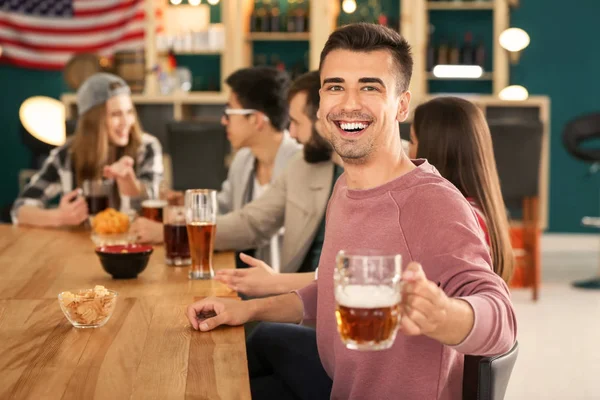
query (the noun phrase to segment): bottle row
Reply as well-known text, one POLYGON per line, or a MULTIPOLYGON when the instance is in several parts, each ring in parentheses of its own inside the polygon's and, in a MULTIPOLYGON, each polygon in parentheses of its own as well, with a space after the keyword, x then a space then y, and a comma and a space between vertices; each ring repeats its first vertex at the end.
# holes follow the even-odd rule
POLYGON ((445 39, 440 40, 436 45, 430 37, 427 49, 427 71, 432 71, 435 65, 477 65, 485 70, 487 53, 483 41, 479 41, 476 46, 473 42, 473 37, 471 32, 467 32, 464 37, 463 43, 459 45, 456 41, 448 41, 445 39))
POLYGON ((309 18, 308 7, 303 4, 292 4, 288 3, 287 11, 284 15, 277 4, 271 6, 270 2, 257 2, 255 5, 250 17, 250 32, 309 32, 309 18))

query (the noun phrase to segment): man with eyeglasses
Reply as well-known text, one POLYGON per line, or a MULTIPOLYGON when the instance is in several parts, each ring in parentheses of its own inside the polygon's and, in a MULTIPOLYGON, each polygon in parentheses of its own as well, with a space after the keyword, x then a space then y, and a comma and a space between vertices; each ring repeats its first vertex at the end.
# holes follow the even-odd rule
MULTIPOLYGON (((290 82, 287 73, 268 67, 253 67, 240 69, 228 76, 225 82, 231 89, 227 104, 221 118, 221 124, 225 127, 228 139, 232 147, 236 152, 230 166, 227 178, 218 194, 219 214, 226 214, 238 209, 261 196, 284 169, 291 158, 302 149, 301 145, 289 135, 286 129, 289 122, 287 92, 290 82)), ((244 251, 271 265, 278 266, 281 235, 277 234, 270 239, 257 244, 256 249, 244 251)), ((141 242, 162 242, 162 230, 147 220, 138 219, 132 228, 141 242)), ((239 263, 240 268, 246 265, 239 263)))
MULTIPOLYGON (((219 213, 224 214, 239 209, 244 205, 258 198, 284 169, 290 158, 302 148, 286 131, 289 122, 287 98, 287 92, 290 82, 288 75, 284 72, 268 67, 243 68, 230 75, 225 82, 231 89, 228 101, 221 120, 226 129, 227 137, 236 153, 230 166, 228 176, 218 195, 219 213)), ((257 246, 254 253, 256 257, 268 263, 279 265, 279 239, 277 235, 272 238, 268 244, 262 243, 257 246)))

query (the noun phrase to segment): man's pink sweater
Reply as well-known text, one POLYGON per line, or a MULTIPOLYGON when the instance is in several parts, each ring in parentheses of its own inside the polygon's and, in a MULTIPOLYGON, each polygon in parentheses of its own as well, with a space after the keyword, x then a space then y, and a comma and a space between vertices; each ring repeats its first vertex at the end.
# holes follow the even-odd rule
POLYGON ((347 187, 345 175, 341 176, 333 191, 327 211, 325 240, 319 266, 318 280, 298 292, 304 304, 304 320, 316 319, 319 354, 325 369, 333 380, 332 399, 399 399, 408 400, 461 399, 464 354, 495 355, 508 351, 516 341, 516 320, 509 296, 509 291, 503 280, 492 271, 490 255, 474 212, 469 203, 454 186, 440 176, 436 169, 425 161, 416 160, 418 168, 384 185, 366 190, 352 190, 347 187), (382 351, 359 351, 346 349, 341 341, 336 327, 333 277, 336 253, 341 250, 370 249, 402 254, 404 266, 413 260, 421 263, 428 279, 438 284, 449 297, 465 299, 474 309, 475 321, 473 329, 463 342, 455 346, 447 346, 425 336, 409 337, 399 333, 392 348, 382 351))

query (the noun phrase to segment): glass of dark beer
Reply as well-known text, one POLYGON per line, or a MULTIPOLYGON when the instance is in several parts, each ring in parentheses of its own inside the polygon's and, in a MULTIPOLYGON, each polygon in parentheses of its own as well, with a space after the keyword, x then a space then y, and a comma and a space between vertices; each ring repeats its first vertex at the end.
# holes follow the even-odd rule
POLYGON ((163 209, 164 222, 165 260, 167 265, 177 266, 190 265, 191 263, 190 252, 184 206, 168 206, 163 209))
POLYGON ((400 283, 401 271, 401 256, 397 254, 393 255, 380 254, 374 251, 349 252, 341 250, 337 255, 334 276, 334 285, 336 305, 336 317, 338 330, 342 341, 348 349, 361 350, 381 350, 391 348, 399 328, 401 293, 400 283))
POLYGON ((212 279, 214 276, 214 271, 212 263, 216 230, 217 200, 216 191, 208 189, 195 189, 193 190, 187 190, 185 194, 185 207, 187 228, 189 245, 192 263, 189 275, 190 279, 212 279))
POLYGON ((141 206, 141 213, 142 217, 161 223, 163 222, 164 209, 168 204, 166 200, 156 199, 147 199, 142 201, 141 206))
POLYGON ((82 186, 82 190, 88 206, 88 211, 90 215, 94 215, 109 208, 109 197, 113 182, 114 181, 98 179, 96 180, 84 180, 82 186))

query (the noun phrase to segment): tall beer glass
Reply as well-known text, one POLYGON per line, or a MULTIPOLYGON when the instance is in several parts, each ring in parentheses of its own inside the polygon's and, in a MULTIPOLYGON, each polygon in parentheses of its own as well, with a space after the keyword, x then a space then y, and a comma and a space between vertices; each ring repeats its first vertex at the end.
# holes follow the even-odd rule
POLYGON ((195 189, 193 190, 187 190, 185 196, 186 221, 190 251, 192 262, 189 275, 190 279, 213 279, 214 273, 212 262, 216 230, 217 200, 216 191, 208 189, 195 189))
POLYGON ((342 341, 348 349, 363 350, 383 350, 392 346, 399 328, 401 292, 400 284, 401 270, 401 256, 397 254, 379 254, 373 251, 349 252, 341 250, 337 256, 334 277, 334 286, 336 305, 336 317, 338 330, 342 341))

